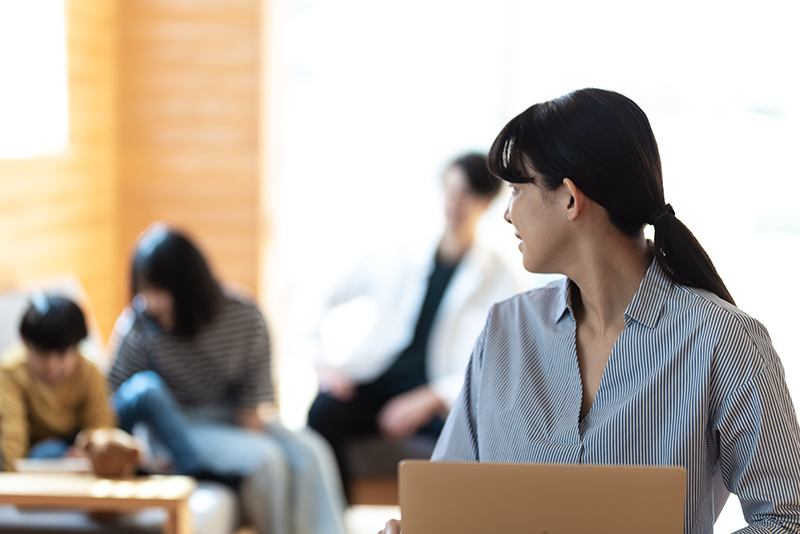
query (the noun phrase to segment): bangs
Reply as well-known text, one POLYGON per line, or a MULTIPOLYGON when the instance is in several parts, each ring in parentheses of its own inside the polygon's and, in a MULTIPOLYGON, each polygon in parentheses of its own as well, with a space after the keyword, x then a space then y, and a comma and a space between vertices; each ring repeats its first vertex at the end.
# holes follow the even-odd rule
POLYGON ((539 105, 537 104, 512 119, 499 134, 493 143, 488 155, 488 169, 495 177, 510 183, 528 183, 533 182, 533 177, 526 171, 525 154, 520 152, 517 142, 523 133, 525 117, 539 105))

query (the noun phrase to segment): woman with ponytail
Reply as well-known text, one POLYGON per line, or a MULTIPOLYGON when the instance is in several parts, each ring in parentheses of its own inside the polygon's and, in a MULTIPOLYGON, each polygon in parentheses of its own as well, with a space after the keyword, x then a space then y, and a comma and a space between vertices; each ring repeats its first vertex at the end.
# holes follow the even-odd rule
MULTIPOLYGON (((475 346, 462 392, 449 415, 432 460, 498 462, 676 465, 688 471, 684 533, 709 533, 730 492, 738 495, 749 527, 740 532, 800 532, 800 428, 785 382, 783 368, 764 326, 738 309, 704 249, 664 199, 659 151, 646 115, 633 101, 617 93, 596 89, 583 89, 529 108, 509 122, 494 141, 489 158, 489 170, 510 184, 512 192, 505 218, 514 227, 525 268, 536 273, 563 273, 567 278, 494 305, 475 346), (654 243, 645 239, 643 229, 647 223, 655 227, 654 243)), ((399 523, 391 521, 384 533, 399 533, 399 523)))

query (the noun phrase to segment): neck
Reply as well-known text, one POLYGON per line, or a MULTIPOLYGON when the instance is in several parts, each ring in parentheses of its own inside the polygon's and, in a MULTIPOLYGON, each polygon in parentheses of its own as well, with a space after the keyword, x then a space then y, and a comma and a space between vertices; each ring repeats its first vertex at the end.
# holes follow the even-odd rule
POLYGON ((475 232, 474 228, 470 229, 455 229, 447 228, 444 233, 440 241, 437 251, 440 260, 446 263, 456 263, 460 260, 473 244, 475 232))
POLYGON ((588 252, 574 271, 568 275, 578 289, 573 295, 573 306, 578 323, 591 324, 596 332, 621 330, 624 326, 624 313, 637 290, 651 262, 651 255, 647 243, 642 235, 633 238, 617 235, 593 241, 587 248, 588 252))

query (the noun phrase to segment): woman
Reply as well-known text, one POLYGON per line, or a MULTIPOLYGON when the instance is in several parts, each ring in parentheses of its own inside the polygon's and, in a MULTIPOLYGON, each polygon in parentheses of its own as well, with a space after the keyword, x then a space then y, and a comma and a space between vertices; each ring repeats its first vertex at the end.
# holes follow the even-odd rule
MULTIPOLYGON (((567 463, 680 465, 687 470, 686 533, 712 533, 715 519, 730 491, 740 497, 749 532, 800 532, 800 431, 785 383, 782 366, 763 326, 736 308, 732 298, 704 250, 664 201, 658 149, 646 116, 636 104, 618 93, 586 88, 530 108, 509 122, 494 142, 489 159, 492 172, 511 184, 512 192, 505 218, 514 227, 527 271, 564 273, 568 278, 495 305, 476 344, 462 393, 449 417, 433 456, 433 460, 567 463), (643 225, 655 226, 655 244, 644 240, 643 225)), ((385 533, 399 532, 399 523, 391 521, 385 533)))
POLYGON ((256 306, 224 294, 199 250, 183 235, 157 224, 140 236, 132 266, 133 304, 117 323, 118 340, 110 380, 123 429, 145 414, 144 420, 172 452, 178 471, 210 473, 223 480, 243 477, 239 488, 245 513, 260 533, 342 533, 343 498, 332 455, 323 440, 310 432, 293 434, 276 424, 264 425, 257 413, 258 403, 272 400, 271 365, 266 325, 256 306))

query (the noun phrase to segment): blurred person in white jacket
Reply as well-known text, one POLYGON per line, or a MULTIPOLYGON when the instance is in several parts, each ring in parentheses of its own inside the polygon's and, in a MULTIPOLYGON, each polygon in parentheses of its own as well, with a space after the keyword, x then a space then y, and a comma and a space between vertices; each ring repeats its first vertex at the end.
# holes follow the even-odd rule
POLYGON ((500 183, 488 172, 485 155, 473 153, 460 157, 449 166, 443 175, 445 219, 445 230, 437 239, 408 246, 393 245, 389 251, 366 258, 337 283, 325 300, 320 316, 337 306, 360 297, 368 299, 374 312, 374 323, 343 364, 335 367, 322 361, 323 351, 318 323, 305 349, 316 363, 320 390, 309 412, 308 423, 333 445, 346 489, 351 479, 343 446, 352 438, 380 434, 392 440, 405 440, 421 432, 437 438, 447 414, 460 390, 473 345, 484 324, 491 305, 518 292, 517 279, 495 253, 480 247, 475 240, 477 223, 499 191, 500 183))

